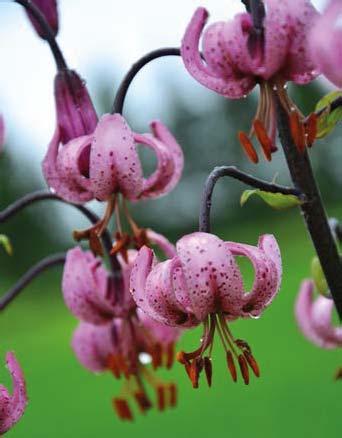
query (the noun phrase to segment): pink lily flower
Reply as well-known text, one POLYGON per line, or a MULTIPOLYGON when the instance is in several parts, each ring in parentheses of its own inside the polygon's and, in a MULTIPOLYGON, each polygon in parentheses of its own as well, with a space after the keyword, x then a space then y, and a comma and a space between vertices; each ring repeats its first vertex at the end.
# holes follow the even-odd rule
POLYGON ((300 329, 306 338, 319 347, 327 349, 342 348, 342 327, 334 327, 332 323, 332 312, 334 308, 333 300, 320 295, 315 300, 313 296, 314 290, 314 284, 312 280, 304 280, 301 285, 295 307, 295 313, 297 322, 300 329))
POLYGON ((126 198, 130 200, 138 200, 159 197, 171 191, 179 181, 183 167, 183 152, 173 136, 163 124, 157 121, 151 123, 152 134, 137 134, 131 130, 122 116, 118 114, 113 115, 107 114, 101 118, 93 134, 79 137, 69 142, 63 147, 59 149, 59 131, 55 133, 43 162, 43 173, 50 187, 65 200, 76 203, 82 203, 94 199, 105 201, 118 191, 126 198), (144 178, 141 164, 136 148, 136 144, 142 144, 155 152, 157 159, 157 168, 148 178, 144 178))
POLYGON ((6 355, 6 363, 11 375, 13 384, 13 395, 9 394, 8 390, 2 385, 0 385, 0 434, 3 434, 12 428, 21 418, 25 410, 27 403, 27 397, 24 377, 21 369, 13 353, 9 352, 6 355))
MULTIPOLYGON (((105 268, 100 258, 94 256, 91 251, 83 251, 80 247, 76 247, 68 251, 64 268, 62 282, 62 289, 65 303, 73 315, 85 322, 96 324, 104 324, 110 321, 115 317, 126 317, 134 311, 136 306, 134 301, 129 291, 129 282, 132 266, 137 254, 137 250, 129 250, 128 253, 127 263, 121 256, 119 259, 122 271, 122 283, 121 287, 115 286, 110 277, 110 273, 105 268)), ((151 244, 156 244, 167 256, 172 257, 175 253, 175 248, 165 237, 151 230, 147 230, 147 237, 151 244)))
POLYGON ((245 383, 249 382, 247 362, 258 376, 259 371, 247 343, 234 338, 226 322, 241 317, 258 317, 271 302, 279 290, 282 272, 280 252, 275 238, 271 235, 261 236, 257 247, 231 242, 225 242, 212 234, 196 232, 179 239, 176 246, 177 255, 167 261, 158 263, 151 249, 144 247, 139 251, 131 274, 130 289, 137 306, 149 316, 160 323, 176 327, 193 327, 203 322, 204 330, 200 347, 192 353, 181 352, 178 357, 179 361, 184 364, 194 387, 198 386, 199 374, 204 365, 209 385, 211 384, 211 351, 215 330, 219 331, 227 357, 228 363, 234 382, 237 378, 233 356, 238 360, 245 383), (245 293, 241 273, 235 259, 236 256, 245 256, 251 260, 255 271, 255 280, 250 293, 245 293), (208 356, 203 356, 208 349, 208 356), (241 354, 236 351, 241 350, 241 354))
POLYGON ((341 24, 342 18, 342 2, 339 0, 331 0, 322 16, 317 21, 310 34, 310 46, 313 58, 323 74, 334 84, 341 89, 342 86, 342 73, 341 69, 342 61, 342 28, 341 24))
POLYGON ((165 383, 155 377, 151 370, 146 367, 144 356, 151 357, 154 370, 163 364, 163 358, 168 369, 173 365, 174 350, 169 348, 178 340, 181 331, 175 328, 164 327, 154 321, 150 321, 145 314, 140 320, 140 316, 129 319, 113 319, 110 323, 100 326, 81 322, 73 334, 72 347, 80 363, 86 368, 94 373, 109 371, 117 378, 124 376, 130 383, 125 390, 121 391, 120 396, 113 398, 113 407, 121 420, 133 420, 133 415, 128 401, 131 397, 138 405, 140 412, 144 413, 153 406, 145 388, 144 379, 155 390, 157 398, 157 405, 159 410, 164 410, 167 405, 174 406, 176 402, 176 386, 172 383, 165 383))
MULTIPOLYGON (((54 34, 56 36, 58 32, 58 19, 57 0, 31 0, 33 4, 35 4, 46 19, 54 34)), ((38 22, 32 14, 28 12, 28 16, 30 20, 36 31, 41 38, 45 39, 45 33, 38 22)))
MULTIPOLYGON (((266 158, 271 160, 271 153, 275 151, 276 129, 275 95, 279 97, 284 107, 289 113, 297 109, 289 99, 284 88, 285 81, 292 81, 299 84, 305 84, 313 80, 317 75, 316 65, 311 58, 308 46, 308 34, 318 14, 309 0, 264 0, 264 16, 259 34, 255 32, 251 15, 247 13, 237 14, 232 21, 224 22, 217 22, 209 26, 204 33, 202 41, 203 51, 203 60, 199 48, 199 41, 209 14, 205 8, 197 8, 187 28, 182 41, 181 52, 185 66, 191 75, 203 85, 227 98, 236 99, 244 97, 250 93, 256 84, 260 84, 260 99, 250 136, 255 133, 262 147, 266 158)), ((249 138, 243 133, 239 133, 239 139, 246 153, 253 162, 258 162, 258 156, 249 138)))

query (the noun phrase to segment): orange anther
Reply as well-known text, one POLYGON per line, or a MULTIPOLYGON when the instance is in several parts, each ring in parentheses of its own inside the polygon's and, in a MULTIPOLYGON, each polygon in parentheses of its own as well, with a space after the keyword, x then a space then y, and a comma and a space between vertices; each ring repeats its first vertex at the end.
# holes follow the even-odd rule
POLYGON ((251 353, 247 351, 244 351, 243 354, 253 372, 256 377, 260 377, 260 370, 258 365, 255 359, 251 353))
POLYGON ((116 378, 120 378, 121 376, 120 368, 116 358, 114 355, 109 355, 107 361, 107 366, 116 378))
POLYGON ((157 406, 159 411, 164 411, 166 406, 165 393, 165 389, 163 385, 159 385, 156 390, 157 390, 157 406))
POLYGON ((133 418, 132 412, 126 400, 124 399, 117 398, 113 398, 112 402, 114 410, 115 410, 119 418, 123 420, 128 420, 132 422, 133 418))
POLYGON ((200 371, 198 361, 197 363, 197 359, 194 359, 191 363, 189 370, 189 376, 192 383, 193 388, 198 388, 199 386, 199 375, 200 371))
POLYGON ((263 124, 260 120, 256 119, 255 119, 253 123, 254 130, 257 138, 260 143, 261 146, 265 157, 268 161, 271 161, 272 157, 272 148, 273 150, 272 140, 269 138, 267 133, 263 124))
POLYGON ((157 343, 156 343, 153 348, 152 353, 152 363, 153 369, 155 369, 159 368, 162 364, 162 349, 161 344, 157 343))
POLYGON ((208 357, 204 357, 204 368, 208 384, 209 387, 211 387, 212 381, 212 363, 210 358, 208 357))
POLYGON ((146 411, 152 407, 152 405, 146 394, 142 391, 137 391, 139 392, 134 393, 134 396, 139 408, 140 412, 145 413, 145 411, 146 411))
POLYGON ((174 360, 175 353, 174 352, 174 342, 173 344, 172 342, 167 345, 166 358, 166 368, 169 369, 172 367, 174 360))
POLYGON ((249 159, 255 164, 257 164, 259 160, 257 154, 253 145, 248 137, 244 132, 240 131, 239 130, 238 136, 240 143, 244 150, 244 151, 249 159))
POLYGON ((170 383, 168 387, 169 391, 170 401, 170 405, 171 407, 175 407, 177 403, 177 388, 175 384, 174 383, 170 383))
POLYGON ((303 153, 305 149, 306 140, 305 135, 305 131, 303 123, 300 120, 298 112, 294 110, 294 111, 291 112, 290 117, 290 127, 292 138, 299 152, 303 153))
POLYGON ((308 147, 311 147, 316 139, 317 133, 318 116, 314 113, 311 113, 308 117, 306 121, 305 128, 307 136, 307 143, 308 147))
POLYGON ((244 356, 245 355, 240 354, 238 357, 238 360, 241 373, 245 384, 248 385, 249 383, 249 372, 247 362, 244 356))
POLYGON ((228 368, 228 369, 234 382, 238 381, 237 380, 237 373, 235 364, 232 352, 227 350, 226 357, 228 368))

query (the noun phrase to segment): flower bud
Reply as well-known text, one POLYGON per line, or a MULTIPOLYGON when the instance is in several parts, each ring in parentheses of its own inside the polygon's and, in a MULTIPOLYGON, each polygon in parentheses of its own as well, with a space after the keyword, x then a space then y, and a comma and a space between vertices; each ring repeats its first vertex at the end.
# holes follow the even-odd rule
POLYGON ((57 117, 57 121, 60 132, 61 143, 65 144, 72 139, 85 135, 92 134, 97 124, 97 116, 94 107, 87 90, 85 83, 75 71, 67 69, 63 69, 58 72, 55 78, 55 96, 57 117))
MULTIPOLYGON (((51 28, 52 32, 56 36, 58 32, 58 21, 57 0, 30 0, 40 11, 45 18, 51 28)), ((32 13, 28 12, 28 16, 31 22, 39 36, 44 39, 46 38, 46 34, 44 30, 32 13)))

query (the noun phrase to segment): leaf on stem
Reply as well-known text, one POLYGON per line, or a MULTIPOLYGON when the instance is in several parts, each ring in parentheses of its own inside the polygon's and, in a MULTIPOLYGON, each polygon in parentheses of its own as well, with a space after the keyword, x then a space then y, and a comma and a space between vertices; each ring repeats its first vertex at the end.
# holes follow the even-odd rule
POLYGON ((263 191, 259 189, 253 189, 251 190, 246 190, 241 194, 240 203, 242 207, 245 204, 251 196, 256 195, 260 197, 267 204, 274 209, 278 210, 282 210, 297 206, 301 204, 302 202, 299 197, 291 194, 275 193, 263 191))
POLYGON ((13 249, 11 243, 9 239, 6 235, 2 234, 0 234, 0 245, 4 248, 7 253, 7 254, 11 256, 13 253, 13 249))
POLYGON ((338 107, 331 111, 331 107, 330 106, 333 101, 342 96, 342 91, 338 90, 330 93, 323 97, 317 104, 315 109, 317 113, 324 108, 324 110, 318 119, 317 133, 316 138, 322 138, 329 134, 334 128, 337 123, 342 121, 342 107, 338 107))

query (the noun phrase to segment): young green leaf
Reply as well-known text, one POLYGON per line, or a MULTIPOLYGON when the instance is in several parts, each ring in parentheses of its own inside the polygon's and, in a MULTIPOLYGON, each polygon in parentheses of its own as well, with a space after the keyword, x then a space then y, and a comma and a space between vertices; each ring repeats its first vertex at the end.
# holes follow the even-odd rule
POLYGON ((321 110, 325 108, 325 109, 319 117, 318 119, 317 134, 317 138, 323 138, 332 131, 337 123, 342 121, 342 107, 338 107, 331 112, 330 104, 339 97, 342 97, 342 91, 338 90, 330 93, 325 96, 317 103, 316 108, 316 112, 321 110))
POLYGON ((296 196, 291 194, 287 195, 280 193, 274 193, 263 191, 259 189, 255 189, 251 190, 245 190, 242 194, 240 201, 241 206, 243 206, 251 196, 256 195, 262 199, 271 207, 277 210, 282 210, 297 206, 301 204, 301 200, 296 196))
POLYGON ((6 235, 0 234, 0 245, 2 245, 5 250, 7 253, 7 254, 11 256, 13 253, 13 249, 11 243, 9 239, 6 235))
POLYGON ((312 259, 311 266, 311 273, 316 287, 319 293, 323 295, 327 295, 329 292, 329 288, 324 274, 319 260, 317 256, 316 256, 312 259))

